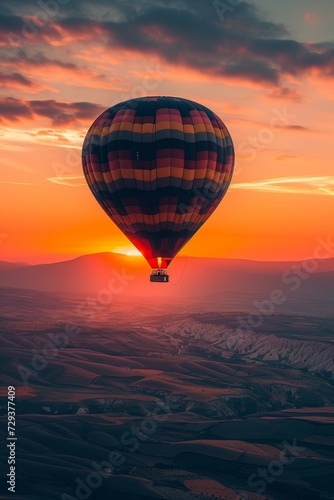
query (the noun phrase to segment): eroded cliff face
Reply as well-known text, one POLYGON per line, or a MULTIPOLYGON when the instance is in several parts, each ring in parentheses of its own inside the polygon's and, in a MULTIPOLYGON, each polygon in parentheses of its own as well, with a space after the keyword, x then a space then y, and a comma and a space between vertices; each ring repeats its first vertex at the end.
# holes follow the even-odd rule
POLYGON ((285 365, 290 368, 305 369, 312 373, 325 375, 329 378, 334 375, 334 346, 331 339, 322 339, 319 331, 314 331, 314 339, 293 339, 287 338, 287 333, 282 331, 282 335, 255 333, 250 325, 247 332, 245 328, 227 329, 223 326, 209 324, 191 319, 183 319, 164 326, 164 332, 176 338, 194 339, 209 345, 214 345, 216 349, 221 349, 222 358, 228 351, 246 362, 254 360, 271 362, 271 366, 280 366, 285 365))

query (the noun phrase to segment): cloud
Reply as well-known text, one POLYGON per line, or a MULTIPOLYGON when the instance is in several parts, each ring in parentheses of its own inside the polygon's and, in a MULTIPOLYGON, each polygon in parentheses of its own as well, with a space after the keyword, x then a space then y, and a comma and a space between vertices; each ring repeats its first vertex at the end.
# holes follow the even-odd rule
POLYGON ((53 126, 60 126, 71 125, 90 122, 100 114, 105 109, 102 106, 88 102, 63 102, 52 100, 26 100, 9 97, 4 98, 0 98, 0 121, 17 122, 23 119, 34 120, 39 117, 46 118, 50 121, 53 126))
POLYGON ((32 185, 36 186, 38 184, 27 182, 10 181, 6 181, 2 180, 1 179, 0 184, 4 184, 19 185, 32 185))
MULTIPOLYGON (((93 88, 102 88, 106 90, 120 90, 119 80, 109 78, 104 74, 92 67, 88 68, 86 65, 73 62, 73 57, 67 53, 63 54, 59 47, 56 51, 54 47, 48 50, 48 44, 44 44, 43 50, 48 53, 43 53, 40 49, 34 50, 15 49, 15 53, 7 50, 2 55, 2 67, 6 72, 19 70, 26 82, 32 77, 36 80, 47 83, 44 85, 30 87, 31 91, 40 90, 48 90, 56 93, 56 90, 47 86, 58 82, 62 84, 66 81, 66 85, 83 86, 93 88), (51 55, 55 50, 59 55, 56 56, 51 55)), ((28 86, 24 89, 29 91, 28 86)))
POLYGON ((52 100, 37 100, 29 102, 29 105, 35 114, 44 117, 49 118, 52 124, 56 126, 66 125, 78 122, 87 122, 94 118, 104 110, 104 108, 93 103, 87 102, 79 102, 69 103, 52 100))
POLYGON ((27 87, 31 87, 33 86, 33 82, 22 75, 18 73, 14 73, 8 74, 4 73, 0 73, 0 84, 5 87, 10 87, 17 86, 22 88, 27 87))
MULTIPOLYGON (((283 123, 285 119, 283 118, 285 111, 286 113, 286 108, 282 108, 282 110, 278 109, 274 111, 282 115, 282 123, 277 124, 277 128, 294 132, 298 132, 319 133, 319 130, 303 126, 304 125, 283 123)), ((268 122, 266 122, 238 116, 230 118, 230 121, 235 120, 235 121, 255 125, 258 127, 264 128, 268 127, 268 122)), ((291 114, 291 119, 295 118, 295 116, 291 114)), ((286 119, 287 121, 290 117, 286 119)), ((288 116, 288 114, 285 115, 288 116)))
POLYGON ((71 142, 69 138, 67 137, 63 131, 45 129, 43 130, 39 130, 36 132, 32 132, 31 135, 36 138, 38 139, 55 141, 61 143, 66 144, 70 144, 71 142))
POLYGON ((12 33, 20 33, 22 29, 22 17, 15 15, 11 12, 4 13, 3 8, 3 2, 1 2, 0 7, 0 45, 6 46, 10 43, 9 34, 12 33))
POLYGON ((268 95, 268 97, 272 99, 289 101, 297 103, 301 103, 305 102, 305 97, 299 92, 294 89, 286 88, 288 87, 284 87, 282 88, 278 88, 271 91, 268 95))
POLYGON ((49 76, 50 70, 54 70, 59 73, 60 72, 60 77, 62 78, 66 75, 76 76, 82 78, 93 78, 106 79, 106 76, 100 73, 90 70, 86 67, 64 59, 55 59, 47 55, 40 51, 29 52, 23 49, 16 49, 14 55, 7 51, 2 56, 2 63, 3 67, 22 68, 30 73, 39 69, 39 76, 46 78, 49 76))
POLYGON ((49 178, 47 180, 53 183, 62 185, 66 186, 75 187, 86 185, 85 179, 83 175, 68 175, 66 176, 60 176, 49 178))
MULTIPOLYGON (((102 56, 92 53, 92 60, 87 60, 88 67, 77 63, 75 59, 84 60, 82 49, 76 50, 77 44, 90 38, 92 43, 84 43, 86 48, 98 47, 105 51, 107 58, 115 54, 117 58, 137 57, 138 53, 146 57, 157 56, 160 60, 183 68, 185 72, 190 68, 208 79, 225 81, 256 87, 268 88, 268 98, 287 102, 302 103, 306 100, 300 91, 288 87, 287 81, 296 81, 305 75, 334 76, 334 43, 313 44, 297 42, 290 37, 286 27, 267 18, 252 4, 241 1, 231 12, 227 12, 222 23, 211 0, 172 0, 168 3, 157 0, 140 0, 136 2, 125 0, 113 0, 112 5, 106 0, 96 0, 93 7, 88 1, 71 0, 68 5, 59 6, 59 16, 50 16, 46 25, 39 27, 34 35, 13 51, 7 50, 2 60, 7 72, 0 80, 3 86, 33 90, 33 79, 45 83, 66 81, 67 85, 75 85, 121 91, 124 83, 100 73, 111 69, 100 65, 106 60, 102 56)), ((27 20, 31 23, 37 8, 33 2, 16 0, 0 13, 0 39, 8 40, 8 33, 22 34, 22 26, 27 20)))
POLYGON ((1 72, 0 75, 0 84, 3 88, 18 89, 23 89, 28 92, 38 92, 44 90, 48 90, 53 91, 53 89, 43 86, 32 80, 26 77, 20 73, 16 72, 9 73, 1 72))
POLYGON ((294 160, 298 160, 303 159, 304 162, 305 160, 306 162, 307 158, 292 154, 281 154, 275 158, 276 161, 281 162, 294 160))
POLYGON ((231 184, 231 189, 237 189, 264 192, 276 193, 293 194, 316 195, 334 196, 334 176, 324 176, 320 177, 295 177, 271 179, 255 181, 244 183, 231 184))
POLYGON ((4 120, 16 122, 22 119, 22 118, 31 119, 33 118, 33 113, 30 107, 26 101, 9 97, 4 98, 0 98, 0 121, 3 122, 4 120))
POLYGON ((289 125, 285 125, 281 128, 287 129, 285 130, 297 131, 308 132, 312 132, 312 133, 316 130, 300 125, 296 124, 293 124, 289 125))
MULTIPOLYGON (((255 83, 281 90, 271 94, 272 97, 303 102, 299 92, 288 89, 284 81, 288 77, 300 77, 318 72, 322 76, 334 78, 334 43, 304 43, 291 39, 286 27, 265 17, 253 4, 245 1, 240 2, 221 19, 212 0, 170 0, 168 3, 162 0, 113 0, 112 5, 106 0, 96 0, 93 5, 87 1, 71 0, 67 6, 59 6, 59 17, 50 18, 45 28, 41 27, 27 40, 27 44, 35 44, 40 40, 52 46, 74 44, 90 38, 114 51, 156 56, 170 64, 190 68, 216 79, 255 83)), ((16 0, 12 5, 16 15, 4 14, 0 17, 0 37, 8 37, 8 32, 22 34, 22 24, 27 21, 27 15, 33 16, 36 9, 36 4, 16 0)), ((35 20, 29 17, 30 23, 35 20)))

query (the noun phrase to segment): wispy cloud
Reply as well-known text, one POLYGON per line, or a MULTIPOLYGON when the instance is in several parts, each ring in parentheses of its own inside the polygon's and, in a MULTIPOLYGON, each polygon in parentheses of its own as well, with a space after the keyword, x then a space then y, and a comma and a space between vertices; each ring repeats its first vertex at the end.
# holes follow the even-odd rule
MULTIPOLYGON (((38 129, 28 130, 25 128, 18 127, 14 128, 5 127, 0 131, 1 145, 1 150, 4 151, 4 150, 12 152, 31 151, 31 147, 36 148, 52 147, 77 149, 81 150, 84 132, 81 128, 63 129, 56 129, 52 130, 46 129, 38 129), (17 144, 18 138, 19 137, 20 144, 17 144)), ((13 165, 14 166, 23 170, 32 172, 34 170, 27 167, 21 167, 21 163, 20 165, 13 165)), ((12 160, 7 164, 12 167, 12 160)), ((1 159, 0 161, 3 165, 5 160, 1 159)))
POLYGON ((291 101, 297 103, 302 103, 306 101, 305 96, 304 96, 298 91, 294 89, 293 89, 285 87, 281 88, 277 88, 270 92, 266 97, 269 98, 273 99, 291 101))
POLYGON ((72 187, 77 187, 79 186, 86 185, 86 183, 83 175, 69 175, 67 176, 60 176, 48 178, 47 180, 53 183, 72 187))
POLYGON ((294 177, 284 178, 268 179, 243 183, 239 183, 231 185, 231 189, 237 189, 264 192, 278 193, 295 194, 318 195, 334 196, 334 176, 323 176, 321 177, 294 177))
POLYGON ((310 160, 306 157, 305 157, 295 154, 279 154, 275 159, 275 161, 279 162, 283 162, 295 160, 299 160, 297 161, 303 160, 304 162, 310 160))
POLYGON ((38 185, 35 183, 26 182, 12 181, 0 181, 1 184, 5 184, 18 185, 38 185))

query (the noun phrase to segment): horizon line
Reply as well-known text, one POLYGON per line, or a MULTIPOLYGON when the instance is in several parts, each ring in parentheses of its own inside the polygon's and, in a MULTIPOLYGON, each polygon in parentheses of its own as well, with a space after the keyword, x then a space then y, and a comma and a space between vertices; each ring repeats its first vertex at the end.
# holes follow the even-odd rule
MULTIPOLYGON (((94 256, 107 255, 120 256, 129 259, 136 259, 140 258, 143 259, 143 264, 147 262, 142 255, 127 255, 123 253, 117 252, 110 252, 107 251, 103 252, 99 252, 79 255, 75 257, 70 257, 63 260, 58 260, 47 262, 42 262, 32 263, 21 261, 16 261, 0 260, 0 263, 21 265, 28 266, 50 265, 57 264, 74 261, 82 258, 94 256)), ((173 260, 180 259, 180 258, 187 259, 219 260, 244 262, 280 264, 281 263, 298 263, 310 260, 312 259, 312 257, 308 257, 301 259, 293 260, 295 259, 273 260, 260 260, 243 258, 223 257, 198 256, 194 256, 184 255, 180 254, 180 255, 175 256, 173 260)), ((334 260, 333 256, 332 257, 317 259, 320 262, 334 260)))

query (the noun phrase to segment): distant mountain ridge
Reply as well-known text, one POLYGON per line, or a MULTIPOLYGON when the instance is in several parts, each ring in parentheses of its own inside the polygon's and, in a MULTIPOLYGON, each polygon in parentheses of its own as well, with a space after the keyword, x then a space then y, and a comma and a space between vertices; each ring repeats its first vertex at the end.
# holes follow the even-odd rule
POLYGON ((23 262, 12 262, 0 261, 0 271, 3 269, 10 269, 24 266, 28 266, 30 265, 23 262))
POLYGON ((334 259, 318 261, 313 272, 304 271, 309 267, 301 262, 263 262, 242 260, 188 257, 177 257, 169 267, 170 284, 149 282, 150 268, 144 259, 112 253, 98 253, 79 257, 66 261, 47 264, 27 265, 20 263, 12 263, 0 262, 0 286, 49 292, 88 294, 103 301, 103 296, 115 294, 120 298, 138 297, 142 300, 157 300, 170 301, 188 298, 204 299, 211 303, 223 304, 231 297, 247 297, 247 303, 252 304, 254 299, 267 299, 273 291, 279 289, 292 301, 300 301, 299 309, 306 303, 316 302, 334 310, 334 259))

